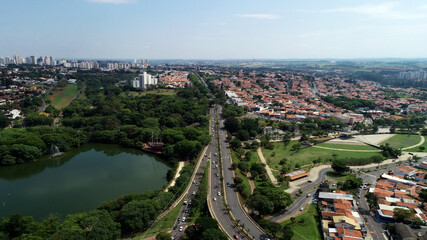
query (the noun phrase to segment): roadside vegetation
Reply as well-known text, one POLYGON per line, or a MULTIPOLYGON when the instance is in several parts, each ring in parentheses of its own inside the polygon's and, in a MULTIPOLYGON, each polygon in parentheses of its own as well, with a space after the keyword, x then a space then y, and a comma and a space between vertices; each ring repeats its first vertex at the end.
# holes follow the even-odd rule
POLYGON ((314 204, 309 204, 307 208, 303 212, 303 213, 297 216, 283 222, 282 224, 283 228, 283 232, 278 232, 277 236, 285 240, 318 240, 322 239, 322 233, 320 230, 320 224, 318 220, 319 214, 314 204))

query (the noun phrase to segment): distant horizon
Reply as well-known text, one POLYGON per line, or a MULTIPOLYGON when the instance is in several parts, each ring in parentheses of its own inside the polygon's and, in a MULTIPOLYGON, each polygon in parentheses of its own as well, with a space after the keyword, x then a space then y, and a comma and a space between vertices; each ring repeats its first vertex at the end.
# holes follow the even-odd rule
MULTIPOLYGON (((350 58, 221 58, 216 59, 212 58, 211 59, 205 58, 148 58, 142 57, 138 58, 101 58, 97 57, 93 58, 81 57, 60 57, 52 56, 55 60, 59 60, 63 59, 68 60, 83 60, 104 61, 108 60, 115 61, 133 61, 134 59, 139 60, 164 61, 172 61, 176 60, 185 61, 255 61, 316 61, 349 61, 362 60, 366 61, 389 60, 396 60, 419 61, 427 61, 427 57, 412 58, 394 57, 376 57, 368 58, 370 57, 350 58)), ((31 55, 25 56, 16 54, 24 58, 31 56, 42 57, 46 56, 51 57, 48 55, 31 55)), ((8 57, 12 58, 15 54, 6 56, 2 56, 0 53, 0 58, 3 57, 3 58, 8 57)))

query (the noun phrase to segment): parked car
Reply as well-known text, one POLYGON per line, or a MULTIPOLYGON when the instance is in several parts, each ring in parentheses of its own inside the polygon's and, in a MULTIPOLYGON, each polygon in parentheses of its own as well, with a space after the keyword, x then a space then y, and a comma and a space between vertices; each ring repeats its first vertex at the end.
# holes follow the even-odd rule
POLYGON ((217 195, 220 196, 221 196, 221 192, 218 191, 217 195))
POLYGON ((237 234, 235 234, 232 236, 236 239, 240 239, 239 238, 237 234))
POLYGON ((213 200, 216 201, 216 197, 213 197, 213 200))
POLYGON ((183 230, 183 226, 180 226, 179 231, 182 232, 183 230))

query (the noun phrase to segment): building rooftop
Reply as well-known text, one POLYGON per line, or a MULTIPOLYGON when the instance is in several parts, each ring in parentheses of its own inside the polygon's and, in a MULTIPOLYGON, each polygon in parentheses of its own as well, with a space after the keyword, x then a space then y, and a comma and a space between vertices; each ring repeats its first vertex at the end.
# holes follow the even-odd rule
POLYGON ((326 192, 319 192, 319 199, 340 199, 352 201, 353 199, 353 195, 349 194, 334 193, 326 192))

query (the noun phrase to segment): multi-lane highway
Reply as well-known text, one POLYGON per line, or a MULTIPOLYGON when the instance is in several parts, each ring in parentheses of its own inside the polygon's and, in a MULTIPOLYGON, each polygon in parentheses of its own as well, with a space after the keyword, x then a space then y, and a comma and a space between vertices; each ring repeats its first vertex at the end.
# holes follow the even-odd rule
MULTIPOLYGON (((236 227, 232 220, 230 214, 229 216, 223 203, 223 197, 230 210, 230 213, 236 222, 245 229, 248 234, 255 239, 263 239, 266 235, 262 230, 243 209, 237 191, 234 187, 233 172, 231 166, 232 162, 231 161, 230 154, 226 140, 226 132, 224 128, 224 121, 219 113, 222 111, 221 106, 218 106, 218 112, 217 114, 219 123, 218 134, 220 150, 220 154, 214 153, 212 160, 216 162, 211 164, 211 186, 210 190, 211 196, 209 200, 212 207, 214 217, 218 220, 224 231, 231 237, 239 237, 239 239, 247 239, 246 235, 236 227), (221 177, 222 176, 223 180, 221 183, 221 177), (222 157, 219 160, 218 157, 222 157)), ((215 137, 214 142, 218 139, 215 137)))
MULTIPOLYGON (((181 208, 177 219, 171 234, 175 239, 179 239, 184 235, 184 231, 186 227, 189 214, 191 209, 192 204, 192 199, 197 192, 200 185, 200 181, 204 173, 206 165, 208 161, 212 147, 211 143, 207 148, 205 153, 201 157, 198 164, 196 166, 194 178, 192 178, 190 183, 191 185, 187 192, 185 193, 186 195, 184 199, 184 203, 181 208)), ((215 121, 211 120, 210 126, 211 130, 215 125, 215 121)), ((214 116, 215 112, 214 108, 210 109, 211 116, 214 116)), ((213 137, 216 136, 216 132, 212 132, 213 137)))

